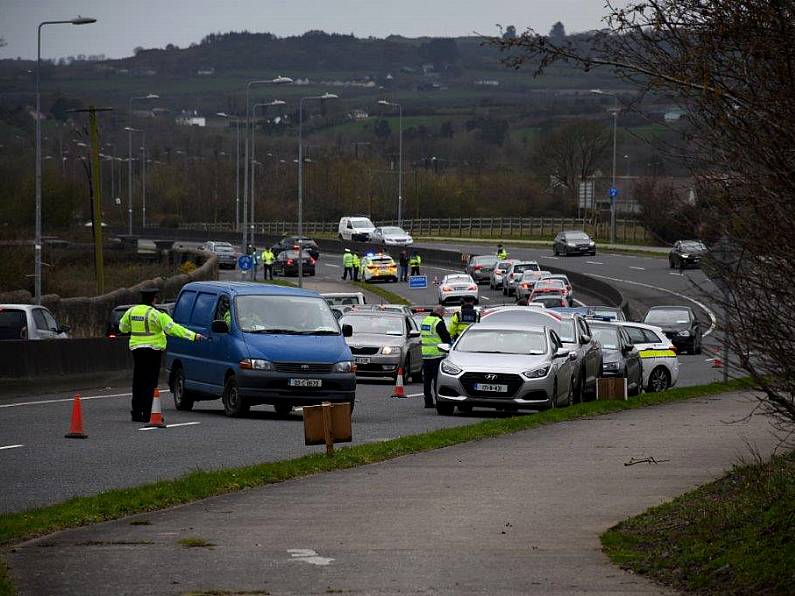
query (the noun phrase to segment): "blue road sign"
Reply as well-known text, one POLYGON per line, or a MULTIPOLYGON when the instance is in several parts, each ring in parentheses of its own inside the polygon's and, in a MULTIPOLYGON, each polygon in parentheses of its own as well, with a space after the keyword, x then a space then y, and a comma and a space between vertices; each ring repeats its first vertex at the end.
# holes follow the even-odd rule
POLYGON ((253 264, 253 260, 251 256, 247 255, 241 255, 238 259, 238 267, 243 271, 247 271, 251 269, 253 264))
POLYGON ((428 286, 428 280, 427 276, 417 275, 413 276, 409 276, 409 289, 426 289, 428 286))
POLYGON ((619 190, 615 187, 611 187, 608 192, 610 198, 615 198, 619 195, 619 190))

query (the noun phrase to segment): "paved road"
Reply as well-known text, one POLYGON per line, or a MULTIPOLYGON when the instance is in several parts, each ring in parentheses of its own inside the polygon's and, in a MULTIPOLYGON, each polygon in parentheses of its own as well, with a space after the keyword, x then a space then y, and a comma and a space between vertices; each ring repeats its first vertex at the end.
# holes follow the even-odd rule
POLYGON ((8 560, 21 594, 57 593, 62 595, 228 593, 259 590, 272 594, 318 594, 335 592, 361 594, 663 594, 667 592, 610 564, 600 549, 598 535, 617 522, 713 478, 749 452, 746 441, 767 457, 776 443, 766 418, 745 418, 756 402, 741 396, 724 396, 570 422, 335 473, 330 473, 215 498, 161 512, 121 520, 52 535, 17 547, 8 560), (214 546, 186 549, 177 541, 193 536, 214 546), (661 464, 624 466, 631 459, 653 456, 661 464))

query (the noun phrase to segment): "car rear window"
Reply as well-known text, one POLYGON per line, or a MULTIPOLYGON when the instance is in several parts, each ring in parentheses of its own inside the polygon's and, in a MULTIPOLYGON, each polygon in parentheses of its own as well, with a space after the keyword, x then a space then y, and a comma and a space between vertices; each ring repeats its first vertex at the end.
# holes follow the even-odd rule
POLYGON ((26 319, 25 312, 21 310, 11 309, 0 310, 0 340, 11 340, 22 339, 22 331, 26 326, 26 319))
POLYGON ((514 266, 514 272, 535 271, 539 271, 540 269, 539 265, 535 263, 521 263, 523 264, 518 264, 514 266))
POLYGON ((370 259, 370 263, 373 264, 383 264, 390 265, 394 264, 393 258, 389 257, 375 257, 370 259))

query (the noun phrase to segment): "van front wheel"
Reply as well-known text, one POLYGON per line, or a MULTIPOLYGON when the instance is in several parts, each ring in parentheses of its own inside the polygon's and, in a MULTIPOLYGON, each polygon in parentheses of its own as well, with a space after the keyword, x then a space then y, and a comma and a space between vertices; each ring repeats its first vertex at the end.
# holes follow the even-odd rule
POLYGON ((225 414, 231 417, 242 417, 248 414, 250 407, 240 394, 239 387, 235 376, 231 375, 226 382, 222 398, 225 414))

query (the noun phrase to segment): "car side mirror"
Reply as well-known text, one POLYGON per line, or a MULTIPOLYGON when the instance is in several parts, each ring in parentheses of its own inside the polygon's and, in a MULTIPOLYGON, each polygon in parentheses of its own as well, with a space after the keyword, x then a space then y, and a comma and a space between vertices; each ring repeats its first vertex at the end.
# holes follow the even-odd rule
POLYGON ((62 325, 58 327, 57 332, 60 333, 67 333, 71 330, 71 326, 66 325, 62 325))
POLYGON ((224 320, 213 320, 211 326, 211 331, 214 333, 224 334, 229 333, 229 327, 228 323, 224 320))
POLYGON ((570 351, 569 350, 564 348, 559 348, 561 349, 558 349, 554 356, 555 359, 565 358, 569 358, 570 351))
POLYGON ((411 338, 418 338, 421 336, 421 332, 417 330, 412 330, 408 332, 408 337, 411 338))
POLYGON ((622 353, 627 354, 631 353, 634 348, 634 345, 624 345, 622 348, 622 353))
POLYGON ((440 343, 442 344, 437 344, 437 348, 444 353, 449 353, 451 349, 451 345, 446 343, 440 343))
POLYGON ((584 334, 580 336, 580 343, 584 345, 589 344, 592 340, 592 339, 590 335, 588 335, 584 334))
POLYGON ((576 361, 577 357, 577 353, 574 351, 569 351, 568 356, 569 360, 574 361, 576 361))
POLYGON ((351 337, 353 334, 353 329, 351 325, 349 324, 343 324, 342 327, 342 331, 343 337, 351 337))

